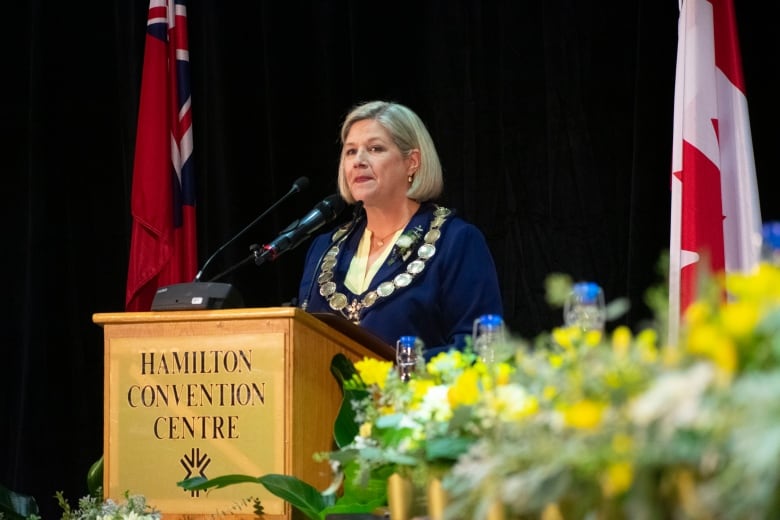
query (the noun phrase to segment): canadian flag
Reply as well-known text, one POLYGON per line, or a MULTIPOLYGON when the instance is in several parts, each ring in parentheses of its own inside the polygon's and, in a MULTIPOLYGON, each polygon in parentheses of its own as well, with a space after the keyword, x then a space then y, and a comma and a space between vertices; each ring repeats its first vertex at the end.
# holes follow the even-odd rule
POLYGON ((748 272, 757 266, 761 249, 761 218, 745 88, 733 4, 732 0, 681 0, 678 27, 678 47, 675 85, 671 193, 669 300, 669 340, 672 345, 677 341, 682 313, 696 297, 698 277, 703 273, 748 272))

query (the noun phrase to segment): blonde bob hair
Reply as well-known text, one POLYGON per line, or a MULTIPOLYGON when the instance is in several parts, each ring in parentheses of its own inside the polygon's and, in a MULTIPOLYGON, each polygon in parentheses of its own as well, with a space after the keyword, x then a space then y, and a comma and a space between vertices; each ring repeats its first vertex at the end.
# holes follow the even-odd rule
MULTIPOLYGON (((343 147, 353 123, 369 119, 377 121, 391 136, 395 144, 406 158, 414 148, 420 150, 420 165, 406 194, 411 199, 420 202, 433 200, 440 196, 443 190, 443 175, 439 158, 432 139, 422 120, 409 108, 397 103, 382 101, 371 101, 355 106, 347 115, 342 125, 340 136, 343 147)), ((344 156, 342 152, 339 164, 338 181, 340 195, 348 203, 352 204, 356 202, 348 187, 344 167, 344 156)))

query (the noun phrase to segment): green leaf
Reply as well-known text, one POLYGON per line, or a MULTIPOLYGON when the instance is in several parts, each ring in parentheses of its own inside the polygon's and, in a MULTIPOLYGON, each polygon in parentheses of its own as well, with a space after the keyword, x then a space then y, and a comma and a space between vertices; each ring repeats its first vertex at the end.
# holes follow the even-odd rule
POLYGON ((208 479, 201 477, 193 477, 176 483, 186 490, 205 490, 213 488, 220 489, 232 485, 243 483, 254 483, 261 484, 260 477, 255 477, 247 475, 237 474, 230 474, 208 479))
POLYGON ((377 499, 367 502, 352 502, 340 500, 332 506, 328 507, 321 511, 321 518, 326 518, 330 515, 337 514, 361 514, 372 513, 378 508, 386 505, 386 499, 377 499))
POLYGON ((333 356, 330 369, 333 374, 339 382, 343 395, 341 404, 336 418, 334 423, 333 434, 335 443, 338 448, 342 448, 352 442, 359 433, 359 426, 356 421, 355 411, 352 406, 352 401, 360 401, 364 399, 368 396, 368 392, 363 389, 345 388, 345 381, 353 380, 358 374, 352 362, 342 354, 340 353, 333 356))
POLYGON ((195 477, 178 482, 177 485, 187 490, 205 490, 213 488, 217 489, 241 483, 254 483, 261 484, 272 494, 288 502, 311 520, 321 520, 320 512, 327 506, 331 505, 321 493, 312 486, 295 477, 278 474, 268 474, 260 477, 238 474, 230 474, 208 479, 201 477, 195 477))
POLYGON ((334 440, 338 448, 342 448, 353 442, 355 438, 359 433, 359 426, 356 420, 356 416, 355 411, 352 405, 352 401, 360 401, 364 399, 368 396, 368 392, 364 390, 345 390, 343 393, 343 398, 336 418, 334 422, 333 433, 334 440))
POLYGON ((269 492, 285 500, 312 520, 319 520, 321 517, 321 513, 325 507, 329 505, 321 493, 312 486, 294 477, 277 474, 270 474, 258 478, 260 483, 264 485, 269 492))
POLYGON ((370 473, 362 478, 360 474, 360 465, 353 461, 344 466, 345 479, 343 485, 343 494, 332 507, 328 507, 321 513, 325 515, 339 513, 371 513, 379 507, 387 504, 387 479, 397 468, 391 464, 373 468, 370 473))
POLYGON ((545 297, 548 304, 554 308, 563 307, 566 298, 570 292, 573 285, 573 280, 570 275, 563 273, 550 273, 545 280, 545 297))
POLYGON ((103 479, 104 457, 102 456, 89 468, 87 475, 87 488, 91 496, 98 496, 103 484, 103 479))
POLYGON ((462 437, 454 437, 450 438, 441 438, 429 440, 426 445, 426 458, 431 461, 438 460, 457 460, 459 456, 467 452, 470 447, 473 443, 474 439, 462 437))
POLYGON ((453 411, 453 415, 450 421, 449 430, 454 431, 466 427, 472 422, 475 411, 473 406, 459 406, 453 411))
POLYGON ((332 359, 330 369, 332 373, 336 378, 343 390, 345 382, 353 379, 358 373, 352 362, 342 353, 337 353, 332 359))
POLYGON ((39 510, 36 500, 31 496, 23 495, 10 490, 0 484, 0 512, 0 516, 4 516, 10 519, 24 519, 30 516, 39 514, 39 510))

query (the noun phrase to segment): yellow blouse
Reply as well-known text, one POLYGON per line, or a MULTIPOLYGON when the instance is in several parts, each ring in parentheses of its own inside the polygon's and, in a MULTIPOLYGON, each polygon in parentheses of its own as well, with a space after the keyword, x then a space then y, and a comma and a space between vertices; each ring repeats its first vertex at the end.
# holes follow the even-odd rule
MULTIPOLYGON (((370 266, 367 265, 369 256, 372 237, 372 232, 367 229, 364 232, 356 252, 350 264, 344 284, 352 293, 357 295, 361 294, 367 290, 377 272, 386 260, 393 248, 393 246, 386 247, 385 249, 370 266)), ((401 227, 392 237, 390 244, 394 245, 403 231, 401 227)))

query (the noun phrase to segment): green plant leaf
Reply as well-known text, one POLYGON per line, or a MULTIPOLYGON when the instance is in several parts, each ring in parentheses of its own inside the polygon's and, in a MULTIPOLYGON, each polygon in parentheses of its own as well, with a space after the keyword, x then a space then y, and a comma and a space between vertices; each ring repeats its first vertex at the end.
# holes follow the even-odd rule
POLYGON ((335 505, 325 508, 321 513, 321 518, 326 518, 330 515, 341 514, 362 514, 372 513, 378 508, 386 505, 386 499, 377 499, 367 502, 353 502, 342 500, 340 499, 335 505))
POLYGON ((255 483, 263 485, 270 493, 288 502, 311 520, 320 520, 322 510, 327 506, 332 505, 333 501, 327 499, 316 489, 312 486, 295 477, 278 474, 270 474, 258 477, 239 474, 230 474, 208 479, 201 477, 190 478, 177 483, 177 485, 187 490, 205 490, 213 488, 217 489, 241 483, 255 483))
POLYGON ((321 513, 325 507, 333 503, 327 503, 325 497, 314 487, 294 477, 277 474, 270 474, 258 478, 259 482, 264 485, 269 492, 285 500, 312 520, 319 520, 321 517, 321 513))
POLYGON ((230 474, 208 479, 201 477, 193 477, 176 483, 186 490, 205 490, 213 488, 217 489, 240 483, 255 483, 260 484, 261 477, 255 477, 247 475, 237 474, 230 474))
POLYGON ((24 519, 30 516, 39 514, 39 509, 34 497, 18 493, 10 490, 0 484, 0 513, 10 519, 24 519))
POLYGON ((352 401, 359 401, 364 399, 368 396, 368 392, 364 390, 344 390, 342 402, 335 420, 333 430, 333 435, 335 443, 338 448, 342 448, 353 442, 359 431, 359 426, 356 420, 355 410, 352 406, 352 401))
POLYGON ((386 503, 387 487, 387 478, 395 471, 395 467, 391 465, 387 465, 374 468, 365 478, 361 478, 360 470, 360 466, 358 462, 354 461, 344 465, 344 472, 343 493, 337 502, 340 504, 360 504, 358 503, 370 504, 379 503, 380 506, 386 503))
POLYGON ((450 438, 439 438, 429 440, 426 444, 426 458, 431 461, 440 460, 457 460, 459 456, 467 452, 470 447, 473 443, 474 439, 462 437, 454 437, 450 438))
POLYGON ((336 378, 343 390, 345 380, 346 381, 350 381, 353 377, 358 375, 358 373, 352 362, 342 353, 338 353, 333 356, 330 367, 331 372, 336 378))
POLYGON ((355 419, 355 411, 352 406, 352 401, 356 401, 363 400, 368 394, 366 390, 362 389, 345 389, 345 381, 350 381, 355 379, 358 375, 353 363, 345 356, 339 353, 333 356, 330 369, 333 374, 339 382, 343 395, 341 404, 336 418, 334 422, 333 434, 335 443, 338 448, 342 448, 352 442, 359 433, 359 426, 355 419))
POLYGON ((102 455, 89 469, 87 475, 87 488, 91 496, 98 496, 103 485, 103 478, 104 458, 102 455))

